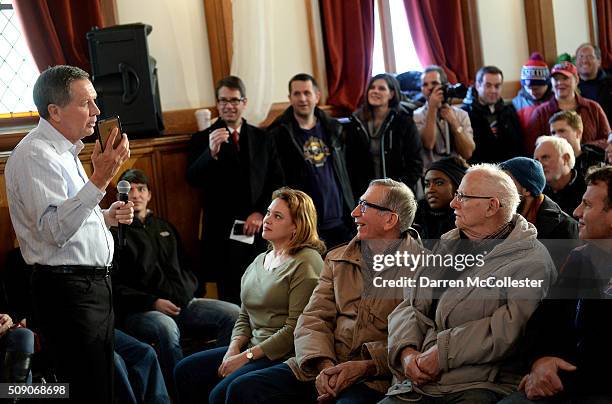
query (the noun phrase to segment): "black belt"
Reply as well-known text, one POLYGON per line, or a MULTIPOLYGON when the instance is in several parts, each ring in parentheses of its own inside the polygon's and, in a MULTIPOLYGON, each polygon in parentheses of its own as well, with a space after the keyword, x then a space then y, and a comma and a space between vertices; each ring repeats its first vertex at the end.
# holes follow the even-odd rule
POLYGON ((111 274, 111 266, 90 266, 72 265, 50 266, 46 265, 34 264, 33 269, 44 273, 61 274, 73 274, 86 276, 89 275, 107 277, 111 274))

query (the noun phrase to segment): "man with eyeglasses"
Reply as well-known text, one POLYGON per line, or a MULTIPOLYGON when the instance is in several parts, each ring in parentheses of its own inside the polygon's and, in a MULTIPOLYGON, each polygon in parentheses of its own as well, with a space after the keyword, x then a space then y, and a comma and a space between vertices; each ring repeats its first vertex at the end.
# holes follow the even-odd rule
POLYGON ((391 266, 377 272, 373 259, 377 254, 393 255, 397 252, 416 255, 423 251, 420 243, 415 240, 416 232, 411 227, 417 205, 411 190, 403 183, 388 179, 373 180, 351 213, 357 228, 357 235, 348 244, 329 251, 318 283, 294 330, 295 356, 284 363, 246 375, 236 380, 225 401, 234 403, 313 402, 329 402, 359 404, 373 403, 383 398, 391 377, 387 362, 387 316, 402 300, 402 289, 395 293, 387 288, 377 288, 375 277, 395 269, 391 266))
POLYGON ((341 124, 316 106, 320 98, 320 93, 316 80, 308 74, 300 73, 291 78, 288 84, 290 107, 267 128, 277 146, 286 186, 304 191, 313 199, 318 215, 318 228, 319 234, 329 248, 349 241, 354 233, 350 223, 349 213, 354 207, 353 194, 346 165, 345 150, 341 124))
POLYGON ((612 122, 612 80, 601 67, 601 49, 597 46, 592 45, 589 43, 584 43, 579 46, 576 51, 576 65, 580 79, 578 87, 582 96, 590 99, 599 103, 603 109, 609 122, 612 122))
POLYGON ((456 228, 443 235, 440 244, 433 249, 435 255, 452 255, 456 258, 484 255, 482 264, 472 262, 460 268, 436 264, 424 266, 414 275, 419 279, 410 295, 389 317, 389 364, 398 381, 381 404, 394 404, 413 402, 428 404, 461 403, 494 403, 515 389, 521 375, 516 369, 519 362, 516 352, 524 327, 546 292, 555 275, 554 265, 544 246, 536 240, 536 227, 515 212, 520 200, 516 187, 511 178, 496 165, 482 164, 468 168, 451 203, 456 215, 456 228), (469 279, 483 279, 492 277, 497 280, 540 280, 543 287, 519 287, 521 285, 469 286, 469 279), (452 280, 468 286, 456 287, 441 283, 433 286, 423 285, 422 279, 452 280))
POLYGON ((193 186, 203 188, 203 207, 202 252, 204 273, 197 273, 200 285, 207 281, 216 281, 218 293, 221 299, 236 303, 240 303, 240 280, 243 272, 259 252, 265 250, 265 243, 261 238, 260 231, 271 193, 283 183, 274 142, 263 130, 248 124, 242 115, 247 105, 245 86, 240 77, 228 76, 218 82, 215 88, 219 118, 211 127, 192 136, 187 169, 187 180, 193 186), (229 238, 233 229, 235 233, 256 237, 252 245, 229 238))

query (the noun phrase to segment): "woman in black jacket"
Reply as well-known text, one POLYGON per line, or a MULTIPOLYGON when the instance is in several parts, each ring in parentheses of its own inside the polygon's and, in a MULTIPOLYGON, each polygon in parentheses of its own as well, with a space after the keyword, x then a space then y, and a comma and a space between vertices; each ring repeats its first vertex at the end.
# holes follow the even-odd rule
POLYGON ((403 182, 414 190, 417 182, 422 175, 422 160, 421 156, 422 144, 418 131, 413 121, 411 112, 400 104, 401 96, 398 82, 392 75, 382 73, 375 76, 370 79, 362 106, 352 114, 346 127, 345 138, 347 166, 354 194, 357 199, 366 190, 370 180, 382 178, 390 178, 403 182))

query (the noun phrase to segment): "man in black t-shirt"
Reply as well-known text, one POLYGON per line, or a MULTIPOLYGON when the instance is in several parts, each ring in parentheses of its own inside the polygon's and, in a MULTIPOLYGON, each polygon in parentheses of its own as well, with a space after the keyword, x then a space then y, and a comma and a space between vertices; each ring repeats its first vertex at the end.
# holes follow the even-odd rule
POLYGON ((344 145, 341 135, 342 127, 338 122, 316 107, 320 97, 318 86, 314 78, 307 74, 298 74, 289 81, 289 99, 291 106, 267 128, 275 140, 286 186, 302 190, 312 196, 318 215, 318 231, 329 248, 351 239, 355 231, 350 224, 350 212, 354 205, 351 188, 345 162, 344 145))

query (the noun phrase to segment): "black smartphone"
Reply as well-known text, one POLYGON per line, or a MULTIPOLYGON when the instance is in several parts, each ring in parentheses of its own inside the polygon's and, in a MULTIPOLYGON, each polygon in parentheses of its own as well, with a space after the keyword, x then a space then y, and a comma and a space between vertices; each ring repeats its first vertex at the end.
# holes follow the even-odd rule
POLYGON ((244 223, 235 223, 233 229, 233 233, 236 235, 244 235, 244 223))
POLYGON ((119 116, 109 118, 100 120, 97 123, 97 131, 102 151, 104 151, 105 148, 111 133, 114 128, 118 128, 119 131, 111 148, 116 148, 121 141, 122 137, 122 132, 120 120, 119 116))

